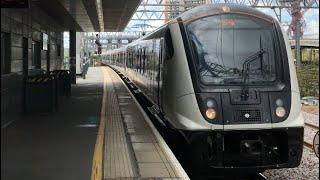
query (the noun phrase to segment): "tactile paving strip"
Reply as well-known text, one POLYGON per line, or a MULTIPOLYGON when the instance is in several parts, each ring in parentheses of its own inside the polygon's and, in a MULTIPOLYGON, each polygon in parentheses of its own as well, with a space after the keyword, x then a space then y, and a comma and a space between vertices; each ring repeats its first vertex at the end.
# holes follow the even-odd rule
MULTIPOLYGON (((104 172, 104 179, 129 179, 138 176, 133 165, 133 163, 130 157, 130 154, 126 137, 118 102, 114 89, 113 83, 109 75, 107 78, 107 106, 105 135, 104 172)), ((109 69, 108 70, 108 74, 110 74, 109 69)))

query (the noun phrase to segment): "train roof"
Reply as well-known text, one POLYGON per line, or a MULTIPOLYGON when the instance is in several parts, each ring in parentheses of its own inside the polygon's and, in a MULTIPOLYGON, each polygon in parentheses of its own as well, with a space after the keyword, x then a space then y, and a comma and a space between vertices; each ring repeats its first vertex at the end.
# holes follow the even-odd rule
POLYGON ((200 17, 210 16, 211 15, 216 14, 237 13, 246 14, 258 17, 272 22, 277 20, 276 19, 254 8, 248 6, 235 4, 231 3, 217 3, 215 4, 210 4, 200 5, 185 12, 181 14, 155 30, 152 32, 136 40, 129 44, 117 49, 112 50, 108 50, 108 51, 109 52, 105 54, 113 53, 117 53, 125 51, 127 47, 133 46, 139 42, 141 40, 145 40, 153 38, 155 35, 165 31, 168 26, 168 24, 177 22, 178 19, 182 19, 182 21, 191 21, 200 17))
POLYGON ((270 21, 274 21, 276 19, 254 8, 248 6, 230 3, 218 3, 216 4, 211 4, 201 5, 191 9, 179 15, 176 19, 180 18, 185 21, 198 18, 198 17, 202 17, 208 15, 216 14, 235 13, 240 13, 247 14, 259 17, 270 21))
POLYGON ((231 3, 217 3, 215 4, 208 4, 200 5, 185 12, 181 14, 155 30, 152 32, 136 40, 137 41, 145 39, 148 39, 158 32, 161 32, 165 30, 169 23, 174 23, 180 18, 184 21, 193 20, 191 19, 196 19, 199 17, 203 17, 208 15, 216 14, 235 13, 239 13, 246 14, 258 17, 272 22, 277 20, 276 19, 254 8, 248 6, 231 3))

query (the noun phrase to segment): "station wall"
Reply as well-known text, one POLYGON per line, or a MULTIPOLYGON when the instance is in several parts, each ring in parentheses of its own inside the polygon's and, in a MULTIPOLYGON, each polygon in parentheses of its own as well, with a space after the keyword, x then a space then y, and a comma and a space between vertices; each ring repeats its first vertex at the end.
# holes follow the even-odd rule
POLYGON ((24 81, 29 72, 36 69, 51 70, 61 69, 63 60, 63 30, 61 26, 54 21, 54 19, 49 16, 39 8, 31 3, 30 8, 26 9, 11 9, 1 8, 1 126, 2 126, 11 121, 21 118, 23 111, 23 103, 24 81), (42 50, 43 40, 43 33, 48 34, 48 46, 49 52, 47 55, 47 50, 42 50), (28 52, 27 54, 23 52, 28 52))

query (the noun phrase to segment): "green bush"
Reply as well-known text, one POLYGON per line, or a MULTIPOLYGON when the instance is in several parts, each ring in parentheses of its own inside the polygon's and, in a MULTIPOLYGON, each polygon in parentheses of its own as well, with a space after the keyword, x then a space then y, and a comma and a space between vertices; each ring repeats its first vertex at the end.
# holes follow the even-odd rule
POLYGON ((297 75, 300 89, 301 97, 308 96, 312 96, 319 97, 319 61, 315 61, 311 62, 303 62, 301 66, 302 67, 297 67, 297 75))

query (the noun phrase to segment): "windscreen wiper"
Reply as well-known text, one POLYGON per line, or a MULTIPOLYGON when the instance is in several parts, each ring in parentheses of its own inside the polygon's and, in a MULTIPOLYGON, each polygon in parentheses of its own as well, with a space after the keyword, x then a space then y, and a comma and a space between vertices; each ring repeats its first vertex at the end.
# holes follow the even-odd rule
POLYGON ((243 76, 242 85, 242 89, 241 98, 244 100, 246 100, 249 96, 248 90, 247 81, 249 75, 248 72, 250 68, 250 64, 259 58, 262 61, 263 54, 267 52, 261 48, 260 50, 253 54, 247 57, 246 58, 243 64, 243 68, 242 72, 243 76))

